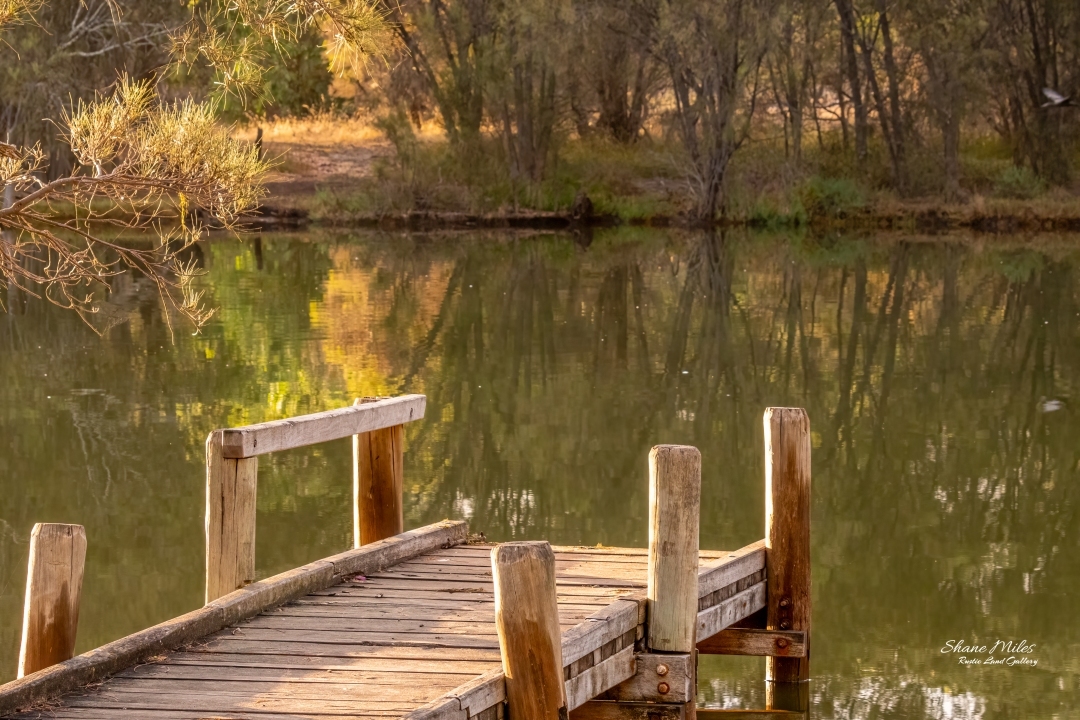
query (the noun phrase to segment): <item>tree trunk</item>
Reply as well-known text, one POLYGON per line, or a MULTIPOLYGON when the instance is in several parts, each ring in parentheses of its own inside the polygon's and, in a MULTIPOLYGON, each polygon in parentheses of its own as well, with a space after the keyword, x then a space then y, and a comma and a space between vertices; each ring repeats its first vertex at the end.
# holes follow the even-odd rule
POLYGON ((868 117, 861 93, 855 43, 855 19, 852 0, 834 0, 840 17, 844 51, 845 69, 854 111, 854 122, 856 157, 861 163, 867 159, 867 143, 868 117))
POLYGON ((908 182, 906 167, 906 153, 900 95, 900 81, 899 72, 896 64, 889 22, 884 0, 878 0, 879 19, 884 47, 884 61, 889 97, 892 135, 891 140, 893 146, 891 154, 894 166, 893 171, 897 184, 897 188, 901 195, 906 194, 908 182))

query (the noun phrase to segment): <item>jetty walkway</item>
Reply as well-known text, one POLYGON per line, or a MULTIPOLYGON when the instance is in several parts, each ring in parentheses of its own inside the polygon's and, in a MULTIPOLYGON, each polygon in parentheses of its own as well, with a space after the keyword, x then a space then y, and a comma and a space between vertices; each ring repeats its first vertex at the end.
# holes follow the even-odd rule
POLYGON ((735 551, 699 550, 700 454, 690 446, 657 446, 650 454, 650 548, 553 547, 544 542, 472 544, 466 522, 446 521, 405 532, 402 527, 403 424, 424 417, 424 396, 360 400, 350 408, 212 433, 207 442, 207 603, 197 610, 73 658, 86 536, 78 525, 38 524, 32 538, 19 679, 0 687, 0 718, 288 720, 403 717, 413 720, 673 720, 702 715, 763 718, 805 716, 808 703, 810 607, 809 540, 809 424, 803 410, 772 408, 766 411, 766 537, 735 551), (351 436, 354 449, 355 548, 263 580, 253 578, 257 455, 351 436), (698 653, 767 655, 766 709, 709 712, 695 708, 698 653))

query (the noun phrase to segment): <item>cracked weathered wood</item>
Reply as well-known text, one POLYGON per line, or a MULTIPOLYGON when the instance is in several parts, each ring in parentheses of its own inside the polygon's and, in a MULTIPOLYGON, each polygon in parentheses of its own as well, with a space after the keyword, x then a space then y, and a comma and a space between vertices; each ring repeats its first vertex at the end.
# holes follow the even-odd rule
POLYGON ((651 650, 686 653, 692 652, 695 644, 695 626, 698 606, 699 538, 701 463, 699 450, 689 446, 661 445, 653 448, 649 457, 650 481, 650 504, 648 596, 648 645, 651 650))
MULTIPOLYGON (((354 548, 403 532, 404 527, 403 518, 403 463, 404 425, 399 425, 373 430, 353 436, 353 449, 354 467, 353 480, 354 502, 353 506, 354 548)), ((357 399, 354 404, 358 407, 379 402, 357 399)))
POLYGON ((491 553, 495 601, 496 624, 502 658, 509 715, 520 720, 566 720, 567 700, 563 676, 562 640, 558 620, 554 553, 547 542, 513 542, 496 546, 491 553))
MULTIPOLYGON (((799 683, 809 680, 811 609, 810 526, 811 442, 809 420, 805 410, 798 408, 768 408, 764 413, 766 509, 767 630, 801 630, 806 634, 804 658, 768 657, 766 667, 766 678, 770 683, 799 683)), ((804 708, 777 708, 796 710, 804 708)))
POLYGON ((245 458, 340 439, 389 427, 420 419, 424 416, 427 398, 423 395, 404 395, 338 409, 243 427, 223 430, 222 450, 225 458, 245 458))
POLYGON ((18 671, 19 678, 69 659, 73 656, 77 632, 86 548, 85 530, 81 525, 39 523, 32 527, 18 671))
POLYGON ((206 441, 206 513, 205 517, 206 559, 205 603, 210 602, 255 581, 255 547, 258 458, 230 459, 222 455, 222 430, 211 432, 206 441))

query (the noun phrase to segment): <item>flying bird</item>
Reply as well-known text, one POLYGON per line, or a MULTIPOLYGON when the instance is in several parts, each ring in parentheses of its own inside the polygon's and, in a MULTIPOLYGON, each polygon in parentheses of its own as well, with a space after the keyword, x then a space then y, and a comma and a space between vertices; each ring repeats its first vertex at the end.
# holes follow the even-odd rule
POLYGON ((1052 107, 1076 107, 1077 103, 1072 98, 1072 96, 1064 96, 1050 88, 1044 88, 1043 93, 1049 101, 1040 106, 1045 108, 1052 107))

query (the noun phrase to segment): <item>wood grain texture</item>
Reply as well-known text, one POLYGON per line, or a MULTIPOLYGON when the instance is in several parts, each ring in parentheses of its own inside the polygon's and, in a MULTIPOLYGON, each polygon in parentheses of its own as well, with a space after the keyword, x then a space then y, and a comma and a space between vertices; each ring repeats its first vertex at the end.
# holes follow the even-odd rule
POLYGON ((364 545, 393 536, 403 531, 403 463, 404 425, 396 425, 353 436, 354 474, 353 480, 354 498, 353 512, 354 524, 354 547, 358 548, 364 545))
POLYGON ((703 639, 708 638, 766 606, 766 582, 758 583, 707 609, 697 613, 697 636, 703 639))
POLYGON ((18 671, 19 678, 69 659, 73 656, 77 632, 86 549, 85 529, 81 525, 38 523, 32 528, 18 671))
POLYGON ((634 650, 632 646, 617 652, 606 659, 566 681, 567 708, 571 711, 599 695, 634 676, 636 667, 634 650))
POLYGON ((403 720, 467 720, 468 716, 467 712, 462 709, 455 698, 444 697, 432 701, 403 715, 403 720))
POLYGON ((223 430, 222 448, 224 457, 234 459, 243 458, 335 440, 394 426, 423 418, 426 406, 426 397, 422 395, 405 395, 338 409, 243 427, 223 430))
POLYGON ((653 650, 671 652, 692 652, 695 644, 695 623, 698 605, 699 536, 701 469, 700 452, 691 446, 661 445, 653 448, 649 455, 650 491, 649 561, 647 585, 648 611, 648 647, 653 650))
POLYGON ((555 585, 555 558, 550 546, 547 542, 516 542, 498 545, 491 551, 495 597, 496 621, 505 677, 509 716, 518 720, 566 720, 567 702, 563 677, 563 662, 555 585))
MULTIPOLYGON (((446 560, 475 557, 476 546, 450 547, 466 538, 465 523, 441 523, 425 532, 411 531, 298 568, 226 595, 148 638, 134 636, 107 661, 71 672, 96 685, 50 702, 42 716, 98 720, 117 711, 119 717, 190 717, 245 717, 253 713, 280 718, 375 717, 408 716, 438 720, 498 720, 508 691, 498 633, 495 570, 488 579, 472 561, 461 565, 470 582, 418 579, 439 576, 446 560), (150 660, 150 664, 131 667, 134 658, 150 660)), ((513 595, 530 598, 550 594, 559 626, 548 635, 550 647, 561 648, 562 659, 555 659, 557 683, 577 701, 632 676, 635 641, 642 641, 646 597, 630 588, 647 572, 646 558, 638 554, 631 569, 619 553, 592 555, 576 564, 570 551, 561 564, 543 543, 551 570, 544 593, 524 591, 513 595), (592 588, 584 581, 594 577, 610 585, 592 588), (590 574, 576 574, 584 565, 590 574)), ((0 687, 0 717, 8 690, 0 687)))
POLYGON ((777 631, 761 629, 728 627, 709 638, 699 641, 697 645, 698 652, 704 654, 718 654, 783 657, 804 657, 806 652, 805 643, 805 633, 801 631, 777 631))
POLYGON ((561 640, 563 663, 568 665, 639 626, 644 622, 645 597, 638 595, 615 599, 608 605, 587 617, 585 621, 564 633, 561 640))
POLYGON ((633 676, 604 693, 599 699, 627 702, 660 702, 685 703, 694 699, 697 693, 695 659, 692 653, 666 653, 662 654, 646 653, 636 653, 636 671, 633 676))
POLYGON ((571 712, 570 720, 687 720, 686 704, 620 702, 614 701, 590 701, 571 712))
POLYGON ((704 597, 724 587, 765 568, 765 540, 760 540, 730 553, 722 558, 704 563, 699 567, 698 586, 699 597, 704 597))
POLYGON ((222 456, 222 431, 213 431, 206 441, 206 509, 205 522, 206 544, 206 571, 205 602, 209 602, 245 586, 255 580, 255 537, 258 458, 229 459, 222 456))
POLYGON ((493 669, 454 688, 446 696, 456 700, 463 711, 467 712, 469 716, 475 716, 490 708, 501 705, 506 699, 506 689, 505 678, 502 668, 493 669))
MULTIPOLYGON (((202 638, 273 606, 324 588, 346 575, 373 571, 426 552, 464 542, 467 535, 467 523, 443 521, 356 550, 352 550, 252 584, 186 615, 175 618, 6 684, 0 687, 0 715, 12 713, 26 706, 101 680, 156 655, 202 638)), ((325 657, 340 657, 355 653, 364 654, 374 649, 362 646, 329 646, 312 644, 311 650, 323 653, 325 657)), ((488 650, 453 650, 454 655, 479 660, 497 658, 497 651, 488 650)), ((233 641, 221 643, 227 647, 258 644, 233 641)), ((390 652, 390 656, 402 656, 397 648, 374 648, 390 652)), ((207 652, 214 643, 200 643, 199 649, 207 652)), ((267 649, 275 655, 283 652, 280 647, 267 649)))
POLYGON ((765 519, 766 568, 768 589, 767 604, 767 630, 795 630, 806 632, 805 654, 802 658, 768 657, 766 664, 766 680, 774 682, 801 682, 809 679, 811 611, 810 506, 811 460, 811 441, 809 420, 805 410, 798 408, 767 408, 764 414, 766 506, 765 519))

